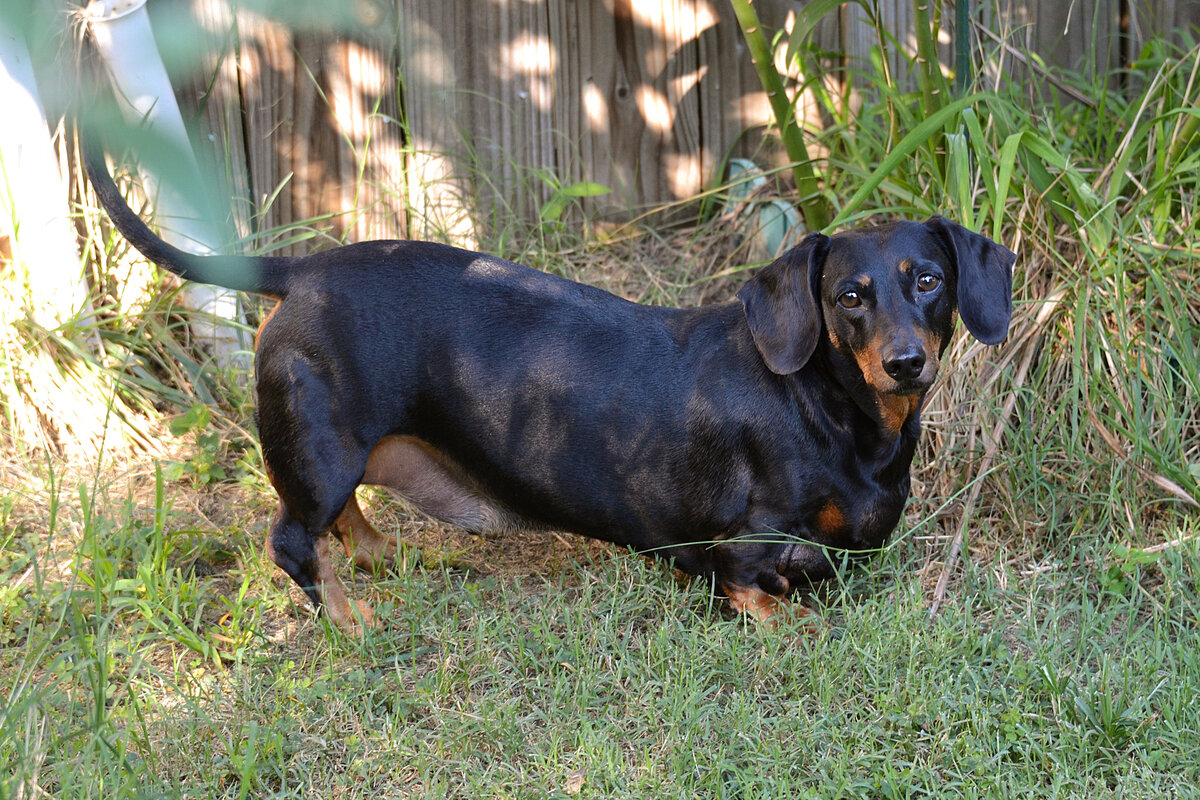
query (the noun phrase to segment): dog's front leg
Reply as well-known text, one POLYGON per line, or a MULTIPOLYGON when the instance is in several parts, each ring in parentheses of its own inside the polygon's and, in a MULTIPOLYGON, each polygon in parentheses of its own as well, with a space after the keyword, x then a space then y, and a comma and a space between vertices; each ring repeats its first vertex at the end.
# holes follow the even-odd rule
POLYGON ((740 613, 749 615, 761 622, 774 626, 776 615, 780 614, 790 604, 785 595, 770 595, 757 586, 740 586, 722 582, 721 587, 734 610, 740 613))
POLYGON ((330 533, 319 537, 315 544, 318 567, 318 580, 322 606, 332 623, 343 632, 356 636, 361 635, 364 628, 374 628, 374 619, 372 610, 368 604, 362 601, 353 601, 353 607, 342 583, 337 575, 330 556, 330 533))
POLYGON ((794 536, 773 533, 742 535, 723 542, 717 548, 717 579, 732 608, 772 627, 785 618, 803 619, 814 613, 801 604, 789 601, 788 596, 796 587, 804 584, 805 579, 822 577, 830 568, 824 549, 794 536))

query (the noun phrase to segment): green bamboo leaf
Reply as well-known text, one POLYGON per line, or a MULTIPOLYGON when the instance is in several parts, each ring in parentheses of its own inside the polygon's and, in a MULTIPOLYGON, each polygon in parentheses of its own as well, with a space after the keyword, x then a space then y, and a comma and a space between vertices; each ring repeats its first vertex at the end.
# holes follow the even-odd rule
POLYGON ((539 218, 543 221, 554 221, 559 219, 564 211, 566 206, 566 202, 565 195, 560 193, 555 195, 540 208, 539 213, 539 218))
POLYGON ((993 149, 989 146, 977 113, 973 107, 969 107, 963 110, 962 116, 966 126, 970 143, 975 157, 977 168, 991 206, 999 214, 1003 208, 1002 198, 998 197, 993 149))
POLYGON ((772 112, 786 152, 792 163, 792 168, 800 198, 800 207, 809 230, 819 230, 825 227, 828 217, 828 205, 822 195, 808 152, 803 132, 796 123, 790 99, 786 93, 781 75, 775 68, 773 55, 755 11, 748 0, 731 0, 738 21, 761 83, 772 107, 772 112))
POLYGON ((826 228, 831 229, 837 227, 856 212, 870 194, 876 190, 884 179, 906 159, 933 136, 943 129, 946 123, 965 108, 977 102, 984 102, 990 99, 989 95, 981 93, 973 93, 948 104, 921 122, 900 141, 892 149, 886 157, 859 188, 826 228))
POLYGON ((961 131, 946 135, 947 163, 946 192, 957 205, 960 223, 973 230, 974 226, 974 206, 971 196, 970 186, 971 180, 971 166, 966 133, 961 131))
POLYGON ((559 191, 564 195, 570 197, 589 197, 602 195, 611 193, 612 190, 608 187, 594 182, 578 182, 561 188, 559 191))
POLYGON ((1024 131, 1019 131, 1008 136, 1001 148, 993 206, 995 213, 993 217, 992 238, 999 241, 1001 237, 1003 222, 1003 210, 1007 204, 1009 188, 1024 135, 1024 131))
POLYGON ((842 6, 853 2, 863 7, 869 16, 871 12, 871 6, 864 0, 813 0, 803 5, 798 14, 789 41, 787 54, 789 61, 795 57, 803 46, 809 39, 824 17, 837 10, 842 6))

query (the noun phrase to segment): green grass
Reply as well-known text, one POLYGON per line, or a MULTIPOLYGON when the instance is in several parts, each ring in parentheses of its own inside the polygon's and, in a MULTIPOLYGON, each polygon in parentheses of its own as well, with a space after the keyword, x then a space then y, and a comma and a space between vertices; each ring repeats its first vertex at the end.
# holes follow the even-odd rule
MULTIPOLYGON (((0 400, 5 416, 0 503, 0 799, 46 797, 396 797, 594 798, 1195 797, 1200 791, 1200 518, 1188 500, 1200 495, 1200 221, 1200 44, 1152 42, 1121 82, 1054 76, 1096 102, 1093 110, 1059 103, 1043 82, 951 98, 936 70, 913 64, 916 86, 902 86, 883 71, 884 31, 873 64, 845 74, 843 96, 811 83, 826 119, 801 177, 816 215, 853 225, 869 215, 947 213, 1019 251, 1015 318, 1008 343, 993 351, 958 337, 929 403, 907 519, 890 547, 816 599, 817 631, 761 629, 733 616, 705 582, 680 579, 663 564, 556 534, 482 540, 429 523, 372 494, 373 515, 406 544, 400 568, 376 578, 343 571, 353 595, 371 601, 384 625, 360 641, 332 632, 260 550, 274 504, 254 439, 245 374, 219 370, 187 345, 183 313, 158 280, 115 280, 130 255, 80 197, 99 309, 87 327, 40 331, 0 295, 7 326, 0 335, 0 400), (109 425, 100 446, 72 416, 76 407, 109 425), (850 91, 870 86, 856 115, 850 91)), ((681 230, 642 224, 579 236, 579 201, 601 188, 533 174, 527 181, 543 213, 528 231, 495 219, 484 248, 652 303, 684 304, 730 296, 749 265, 734 213, 722 214, 727 186, 699 197, 696 223, 681 230)), ((790 47, 795 59, 817 63, 802 34, 837 2, 812 2, 790 47)), ((318 219, 289 230, 261 232, 259 242, 326 238, 318 219)))
POLYGON ((613 551, 536 576, 490 574, 419 561, 377 581, 357 580, 353 590, 375 601, 387 624, 361 641, 339 635, 301 609, 294 625, 288 589, 249 547, 218 575, 182 569, 212 534, 169 530, 176 516, 160 492, 154 511, 131 504, 96 510, 84 529, 75 579, 65 586, 43 580, 4 601, 6 701, 0 714, 0 750, 7 798, 37 786, 55 797, 556 797, 582 779, 581 797, 910 797, 914 796, 1183 797, 1200 779, 1200 552, 1196 540, 1152 555, 1116 552, 1084 539, 1028 565, 1002 550, 967 566, 952 603, 930 619, 921 545, 910 535, 826 597, 816 635, 786 626, 765 631, 727 614, 702 581, 681 581, 660 564, 613 551), (97 538, 106 542, 103 554, 88 551, 97 538))

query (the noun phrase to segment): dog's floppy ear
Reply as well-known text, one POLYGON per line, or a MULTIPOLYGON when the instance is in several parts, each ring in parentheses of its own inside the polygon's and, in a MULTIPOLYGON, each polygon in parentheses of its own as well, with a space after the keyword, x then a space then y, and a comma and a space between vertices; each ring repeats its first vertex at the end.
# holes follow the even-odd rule
POLYGON ((805 365, 815 349, 821 332, 821 313, 817 286, 822 266, 829 247, 829 238, 820 234, 810 234, 802 242, 756 273, 737 293, 743 305, 754 343, 768 367, 775 373, 783 375, 794 373, 805 365))
POLYGON ((938 237, 954 262, 957 274, 957 302, 960 316, 967 328, 979 341, 989 345, 999 344, 1006 338, 1012 311, 1012 270, 1017 256, 1009 249, 940 216, 935 214, 923 224, 938 237))

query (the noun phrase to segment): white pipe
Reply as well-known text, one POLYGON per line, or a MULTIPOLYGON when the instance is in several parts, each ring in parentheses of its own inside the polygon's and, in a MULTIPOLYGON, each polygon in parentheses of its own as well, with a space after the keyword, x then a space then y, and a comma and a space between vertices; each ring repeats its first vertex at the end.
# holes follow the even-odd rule
MULTIPOLYGON (((86 10, 93 38, 105 62, 118 94, 127 102, 121 103, 123 114, 132 122, 143 125, 174 144, 189 161, 192 174, 199 174, 181 114, 153 36, 144 0, 91 0, 86 10)), ((143 188, 155 209, 163 239, 194 254, 211 254, 219 238, 209 223, 198 214, 196 205, 175 186, 160 182, 142 166, 140 170, 143 188)), ((221 322, 238 318, 236 293, 216 287, 190 283, 184 286, 183 297, 188 307, 206 316, 190 320, 189 326, 195 336, 208 344, 220 363, 227 363, 234 353, 245 349, 240 330, 221 322)))
POLYGON ((76 244, 77 235, 68 213, 68 194, 53 147, 45 112, 39 95, 27 43, 21 33, 10 29, 0 14, 0 107, 5 110, 0 132, 0 229, 10 236, 13 260, 24 280, 24 302, 35 322, 51 330, 80 315, 88 299, 81 268, 82 263, 76 244))

